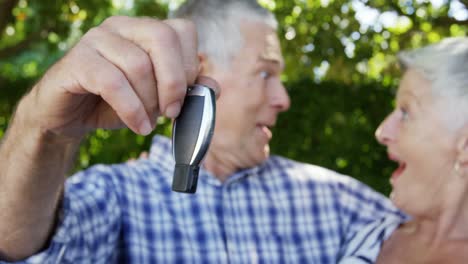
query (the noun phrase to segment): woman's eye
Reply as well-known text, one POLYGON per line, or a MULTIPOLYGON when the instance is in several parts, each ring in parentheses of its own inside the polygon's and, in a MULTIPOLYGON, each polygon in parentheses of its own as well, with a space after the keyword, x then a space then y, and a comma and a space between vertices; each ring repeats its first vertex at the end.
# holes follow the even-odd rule
POLYGON ((267 71, 261 71, 260 74, 261 78, 266 79, 267 79, 272 75, 267 71))
POLYGON ((401 120, 405 121, 409 118, 409 114, 407 110, 404 108, 400 108, 401 116, 401 120))

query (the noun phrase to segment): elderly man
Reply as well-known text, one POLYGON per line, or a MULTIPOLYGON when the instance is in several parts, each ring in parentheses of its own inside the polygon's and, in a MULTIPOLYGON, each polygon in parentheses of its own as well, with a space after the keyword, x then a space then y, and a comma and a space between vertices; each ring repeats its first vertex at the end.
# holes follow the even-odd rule
MULTIPOLYGON (((400 221, 400 215, 385 198, 350 178, 319 167, 270 156, 268 146, 278 113, 289 109, 289 96, 279 78, 284 65, 276 32, 276 21, 272 14, 253 1, 187 1, 174 15, 180 19, 161 21, 145 18, 113 17, 88 32, 64 58, 54 65, 21 101, 0 150, 0 258, 6 261, 24 260, 28 263, 327 263, 362 261, 373 261, 382 241, 391 232, 381 220, 400 221), (171 192, 171 185, 174 165, 169 139, 156 136, 148 158, 130 163, 111 166, 95 166, 68 179, 64 177, 82 138, 92 129, 128 127, 139 134, 148 135, 154 127, 156 116, 177 117, 187 88, 198 76, 208 76, 218 81, 221 94, 217 102, 217 118, 213 140, 200 173, 197 193, 193 195, 171 192)), ((197 81, 216 87, 216 82, 202 77, 197 81)))

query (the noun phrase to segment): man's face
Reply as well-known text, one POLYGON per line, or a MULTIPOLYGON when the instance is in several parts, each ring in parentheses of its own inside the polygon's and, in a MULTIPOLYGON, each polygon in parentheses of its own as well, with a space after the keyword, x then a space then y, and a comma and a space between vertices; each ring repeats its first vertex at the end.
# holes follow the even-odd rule
POLYGON ((283 69, 283 60, 278 39, 274 30, 265 24, 257 22, 245 22, 240 26, 244 37, 243 46, 232 60, 230 67, 222 68, 215 68, 212 76, 220 83, 221 95, 217 102, 216 125, 214 134, 210 149, 211 154, 215 155, 217 160, 228 163, 228 166, 235 170, 251 167, 257 165, 267 159, 269 155, 269 142, 272 137, 271 129, 275 124, 279 113, 289 109, 290 99, 280 80, 280 75, 283 69))

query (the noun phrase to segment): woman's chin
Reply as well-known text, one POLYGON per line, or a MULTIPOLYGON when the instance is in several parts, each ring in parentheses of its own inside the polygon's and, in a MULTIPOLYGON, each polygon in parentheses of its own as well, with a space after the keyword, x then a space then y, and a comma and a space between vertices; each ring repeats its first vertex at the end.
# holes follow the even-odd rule
POLYGON ((393 190, 392 190, 389 196, 389 198, 394 205, 399 209, 403 211, 405 211, 405 205, 401 200, 402 197, 399 196, 395 189, 393 190))

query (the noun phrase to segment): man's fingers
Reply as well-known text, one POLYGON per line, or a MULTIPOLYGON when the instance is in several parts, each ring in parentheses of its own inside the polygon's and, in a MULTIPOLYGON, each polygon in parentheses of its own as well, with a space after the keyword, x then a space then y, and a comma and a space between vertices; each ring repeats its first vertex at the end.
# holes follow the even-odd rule
POLYGON ((80 66, 80 74, 76 76, 77 81, 79 82, 82 88, 89 92, 100 96, 111 106, 122 121, 131 129, 135 132, 141 134, 146 135, 150 133, 152 129, 149 119, 144 106, 142 102, 132 88, 125 75, 114 65, 98 54, 96 51, 81 44, 81 47, 76 47, 75 52, 81 56, 88 58, 88 60, 80 66))
POLYGON ((199 73, 198 44, 198 37, 195 25, 194 23, 188 20, 180 19, 171 19, 163 21, 163 22, 173 28, 177 34, 181 44, 182 52, 182 57, 188 85, 194 84, 194 83, 199 73))
MULTIPOLYGON (((123 17, 114 17, 105 21, 102 26, 110 30, 119 34, 124 38, 129 39, 148 53, 153 64, 157 83, 158 91, 159 110, 167 116, 173 118, 179 114, 187 88, 189 82, 188 78, 194 78, 186 74, 185 69, 193 66, 185 66, 194 64, 193 68, 198 69, 198 57, 190 55, 190 51, 183 51, 184 48, 190 50, 195 49, 192 44, 186 44, 182 45, 179 37, 186 34, 195 35, 193 26, 184 26, 180 22, 177 27, 177 31, 168 24, 152 19, 147 19, 123 17), (185 59, 194 61, 184 62, 185 59)), ((194 50, 192 52, 196 53, 198 51, 194 50)))
POLYGON ((152 126, 155 121, 158 114, 158 99, 156 87, 156 81, 154 76, 152 63, 150 58, 146 52, 132 42, 123 38, 118 35, 104 29, 98 27, 91 30, 83 37, 83 41, 91 46, 98 51, 98 53, 111 63, 118 67, 128 80, 138 97, 142 101, 146 111, 151 120, 152 126))

